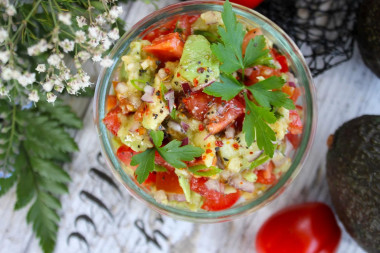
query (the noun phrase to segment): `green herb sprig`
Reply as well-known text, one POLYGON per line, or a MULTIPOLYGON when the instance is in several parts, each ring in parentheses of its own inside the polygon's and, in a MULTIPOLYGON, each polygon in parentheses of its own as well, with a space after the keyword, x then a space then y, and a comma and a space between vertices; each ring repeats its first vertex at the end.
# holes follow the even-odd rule
POLYGON ((182 161, 190 161, 197 157, 201 156, 205 151, 201 148, 190 145, 181 146, 181 142, 177 140, 173 140, 161 148, 164 137, 163 131, 152 131, 149 133, 155 147, 148 149, 141 153, 137 154, 132 157, 131 164, 133 166, 139 165, 138 166, 135 172, 137 176, 137 180, 140 184, 144 182, 147 178, 150 172, 152 172, 155 168, 155 152, 157 151, 163 159, 171 165, 176 168, 184 168, 188 166, 182 161))
POLYGON ((277 119, 274 113, 273 107, 283 107, 290 110, 295 108, 293 101, 284 93, 280 91, 285 82, 284 78, 273 76, 268 78, 253 85, 247 86, 235 78, 232 73, 240 69, 244 72, 245 69, 256 65, 265 65, 269 66, 273 65, 273 60, 268 49, 267 50, 264 35, 259 35, 249 42, 243 57, 242 46, 245 34, 242 24, 238 22, 230 4, 228 0, 224 4, 224 8, 222 13, 222 17, 225 27, 219 27, 218 30, 222 42, 211 45, 213 54, 222 62, 220 68, 222 72, 220 78, 221 82, 215 82, 208 86, 203 91, 208 94, 216 97, 220 97, 224 100, 230 100, 243 91, 246 104, 245 117, 243 124, 243 130, 248 147, 256 140, 258 147, 271 157, 273 157, 275 147, 273 143, 276 139, 274 131, 270 128, 268 124, 275 123, 277 119), (252 94, 258 105, 257 105, 248 98, 247 90, 252 94))

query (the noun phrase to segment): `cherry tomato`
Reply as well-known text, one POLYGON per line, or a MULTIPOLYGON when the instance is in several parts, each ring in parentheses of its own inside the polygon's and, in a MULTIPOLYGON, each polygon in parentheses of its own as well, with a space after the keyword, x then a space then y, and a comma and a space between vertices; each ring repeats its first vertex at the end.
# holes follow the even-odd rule
POLYGON ((204 202, 201 208, 210 211, 217 211, 226 209, 232 207, 236 203, 240 196, 240 192, 238 191, 234 193, 226 194, 213 190, 209 190, 205 184, 209 180, 203 177, 199 178, 193 177, 190 181, 190 186, 191 190, 198 193, 204 197, 204 202))
POLYGON ((271 161, 266 164, 264 169, 256 170, 255 173, 257 176, 257 181, 255 182, 259 183, 269 185, 274 183, 277 179, 275 175, 273 173, 274 165, 272 161, 271 161))
POLYGON ((321 253, 333 253, 337 249, 341 236, 341 231, 330 208, 325 203, 313 202, 289 207, 279 211, 270 217, 262 226, 258 232, 256 239, 256 249, 258 253, 321 253))
POLYGON ((292 145, 294 148, 298 148, 299 145, 301 141, 301 136, 299 134, 295 135, 295 134, 288 133, 287 132, 286 137, 292 145))
POLYGON ((235 121, 239 116, 243 115, 245 110, 245 106, 243 102, 240 102, 240 98, 236 97, 231 100, 227 102, 222 100, 221 105, 226 104, 223 106, 223 110, 221 114, 211 118, 211 121, 207 126, 208 131, 212 134, 215 134, 225 129, 229 125, 235 121))
POLYGON ((273 49, 272 48, 271 53, 272 55, 275 60, 279 63, 281 67, 280 72, 285 73, 289 71, 288 63, 286 57, 278 52, 277 50, 273 49))
POLYGON ((159 190, 164 190, 165 192, 183 194, 183 191, 180 185, 178 180, 178 176, 175 174, 174 170, 169 170, 166 172, 157 172, 156 175, 156 189, 159 190))
POLYGON ((256 35, 262 35, 262 32, 260 28, 256 28, 251 30, 246 33, 243 40, 242 49, 243 55, 245 54, 246 48, 248 45, 250 40, 254 39, 256 35))
POLYGON ((255 8, 264 0, 231 0, 231 2, 239 4, 245 6, 249 8, 255 8))
POLYGON ((116 153, 117 156, 125 165, 130 166, 135 169, 138 166, 131 166, 130 163, 133 155, 137 154, 139 152, 134 151, 129 147, 125 145, 123 145, 119 147, 116 153))
POLYGON ((175 32, 176 33, 172 33, 165 35, 161 35, 153 40, 151 45, 146 46, 142 49, 145 51, 152 54, 162 61, 175 60, 179 60, 182 55, 184 44, 184 40, 180 37, 179 33, 175 32))
POLYGON ((192 115, 195 119, 202 121, 205 119, 206 114, 209 110, 215 99, 214 97, 207 94, 201 91, 195 91, 190 94, 190 96, 183 99, 183 102, 186 108, 192 115))
POLYGON ((297 110, 290 110, 289 113, 290 123, 288 127, 289 132, 292 134, 301 134, 302 132, 303 127, 302 122, 300 118, 299 113, 298 114, 297 110))
POLYGON ((260 80, 257 79, 257 77, 261 76, 265 79, 266 79, 272 76, 281 76, 281 73, 279 69, 274 69, 266 66, 258 65, 251 68, 246 69, 245 73, 250 73, 245 75, 248 77, 246 81, 245 82, 246 85, 251 85, 256 83, 260 80))
POLYGON ((165 24, 156 29, 153 30, 147 34, 143 37, 144 40, 148 40, 152 42, 153 40, 162 35, 166 35, 174 32, 176 28, 181 31, 182 34, 186 36, 190 35, 191 31, 191 24, 195 22, 199 17, 201 15, 183 15, 181 16, 176 18, 169 21, 165 24))
POLYGON ((117 133, 121 125, 121 122, 119 118, 119 114, 123 112, 122 111, 120 107, 118 106, 108 112, 106 116, 103 120, 103 122, 108 130, 114 135, 117 135, 117 133))

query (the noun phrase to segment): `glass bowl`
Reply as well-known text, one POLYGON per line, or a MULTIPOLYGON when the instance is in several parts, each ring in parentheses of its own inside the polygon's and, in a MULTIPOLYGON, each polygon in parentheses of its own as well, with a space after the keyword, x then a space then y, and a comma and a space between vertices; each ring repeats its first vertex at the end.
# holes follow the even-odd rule
POLYGON ((312 78, 310 72, 300 51, 291 39, 278 26, 268 19, 255 11, 233 3, 233 8, 238 18, 241 22, 261 27, 265 36, 275 44, 280 52, 285 55, 290 63, 290 68, 296 78, 301 89, 301 95, 298 103, 303 107, 303 131, 300 144, 291 157, 292 163, 287 172, 283 174, 276 184, 269 188, 261 195, 255 199, 238 204, 226 210, 212 212, 206 211, 193 211, 176 208, 159 203, 127 174, 123 169, 112 147, 110 135, 102 121, 106 114, 106 98, 112 86, 112 80, 123 55, 127 52, 132 41, 143 36, 176 16, 184 14, 199 14, 209 10, 223 11, 223 1, 188 1, 172 5, 156 11, 142 19, 129 30, 119 41, 110 54, 114 62, 112 66, 101 70, 96 87, 94 105, 94 118, 100 140, 102 151, 109 167, 115 176, 127 189, 132 196, 141 201, 157 212, 175 218, 194 222, 209 223, 227 221, 246 215, 262 207, 278 196, 290 183, 298 173, 309 152, 316 126, 316 108, 314 96, 315 92, 312 78))

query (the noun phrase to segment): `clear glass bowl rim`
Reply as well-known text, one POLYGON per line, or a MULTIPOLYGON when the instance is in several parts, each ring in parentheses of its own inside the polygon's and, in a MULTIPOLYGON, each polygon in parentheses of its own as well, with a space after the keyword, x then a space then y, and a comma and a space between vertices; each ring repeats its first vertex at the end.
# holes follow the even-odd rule
POLYGON ((132 196, 146 204, 151 208, 160 213, 179 219, 193 222, 208 223, 227 221, 246 215, 262 207, 267 204, 281 193, 288 184, 295 178, 306 159, 310 149, 315 133, 317 113, 316 114, 315 93, 315 89, 312 77, 310 72, 300 50, 285 32, 279 27, 271 21, 259 13, 253 10, 237 4, 232 3, 235 13, 256 23, 261 26, 265 25, 265 29, 277 39, 286 46, 295 68, 299 73, 297 77, 305 90, 304 95, 306 98, 306 113, 304 116, 304 126, 301 143, 297 150, 296 154, 289 169, 280 179, 277 184, 268 189, 258 198, 243 205, 220 211, 212 212, 195 212, 177 208, 157 203, 153 197, 144 191, 130 179, 121 167, 117 158, 113 151, 107 131, 101 120, 105 117, 105 104, 106 100, 112 80, 113 72, 117 67, 120 59, 131 42, 135 39, 143 32, 161 19, 180 14, 184 14, 191 11, 200 11, 213 10, 222 11, 223 1, 188 1, 174 4, 156 11, 145 17, 134 25, 127 33, 122 36, 109 55, 115 61, 111 67, 101 69, 96 86, 94 105, 93 103, 94 120, 100 140, 102 152, 108 166, 114 175, 127 189, 132 196))

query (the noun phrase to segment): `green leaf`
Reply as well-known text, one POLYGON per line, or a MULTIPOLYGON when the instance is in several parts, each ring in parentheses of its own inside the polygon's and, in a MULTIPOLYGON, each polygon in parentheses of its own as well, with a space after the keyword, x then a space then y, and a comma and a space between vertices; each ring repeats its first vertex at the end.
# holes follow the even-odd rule
POLYGON ((236 16, 229 1, 225 1, 222 16, 225 27, 218 27, 218 32, 221 38, 222 43, 213 44, 211 47, 213 53, 222 63, 220 70, 226 74, 230 74, 236 70, 244 68, 242 56, 242 45, 245 33, 245 32, 241 23, 237 22, 236 16))
POLYGON ((239 92, 243 90, 244 86, 231 75, 224 75, 223 73, 220 77, 222 83, 218 82, 215 82, 208 86, 202 91, 205 92, 205 93, 216 97, 220 97, 224 100, 228 101, 235 97, 239 92))
POLYGON ((62 208, 61 204, 59 200, 53 196, 45 192, 41 191, 39 194, 39 196, 41 199, 45 204, 47 206, 53 209, 60 209, 62 208))
POLYGON ((57 224, 60 219, 55 210, 51 209, 48 205, 45 204, 44 199, 45 198, 40 196, 42 195, 38 195, 34 203, 29 210, 27 215, 27 219, 28 223, 33 223, 33 229, 36 235, 40 240, 40 245, 45 253, 49 253, 53 252, 55 245, 58 228, 57 224))
POLYGON ((268 49, 265 49, 266 45, 265 41, 265 37, 262 35, 257 35, 259 36, 255 36, 253 40, 250 40, 247 46, 245 53, 244 60, 244 64, 245 68, 250 67, 256 65, 264 65, 269 66, 273 65, 273 59, 268 49))
POLYGON ((170 113, 170 117, 175 120, 176 118, 177 120, 177 111, 175 107, 174 107, 170 113))
POLYGON ((70 106, 64 104, 61 100, 57 99, 54 103, 54 104, 43 101, 40 101, 37 106, 40 111, 44 113, 48 113, 50 117, 51 117, 56 120, 61 124, 68 127, 75 128, 77 129, 82 128, 83 124, 81 119, 73 112, 70 106))
POLYGON ((267 155, 268 154, 262 153, 258 158, 251 163, 250 168, 251 169, 255 168, 263 164, 268 160, 271 158, 267 155))
POLYGON ((34 156, 30 156, 32 157, 29 157, 31 165, 32 166, 34 171, 38 172, 41 176, 46 178, 47 179, 52 180, 58 182, 67 183, 71 181, 71 179, 68 173, 66 172, 60 167, 54 163, 48 160, 44 160, 40 158, 34 156))
POLYGON ((251 91, 253 96, 256 100, 261 106, 270 108, 272 106, 279 107, 283 107, 290 110, 295 109, 295 105, 288 95, 280 91, 272 91, 275 89, 281 89, 285 82, 281 77, 272 76, 251 86, 247 86, 247 89, 251 91))
POLYGON ((164 133, 163 131, 159 131, 158 129, 158 131, 152 130, 153 131, 149 131, 151 132, 149 133, 153 141, 154 145, 158 148, 161 146, 164 138, 164 133))
POLYGON ((187 167, 185 163, 182 161, 190 161, 197 157, 200 157, 204 152, 205 151, 201 148, 190 145, 180 146, 182 143, 177 140, 173 140, 166 145, 162 147, 157 149, 159 153, 164 159, 166 161, 171 165, 176 168, 183 168, 187 167))
POLYGON ((46 191, 48 191, 54 194, 60 195, 61 194, 65 194, 69 192, 68 187, 63 183, 51 180, 44 177, 40 177, 38 180, 40 186, 46 191))
POLYGON ((140 184, 144 182, 147 178, 148 177, 150 172, 154 170, 155 166, 154 162, 155 156, 155 149, 147 149, 147 150, 141 153, 137 154, 133 156, 130 164, 133 166, 138 165, 138 167, 135 172, 137 176, 137 180, 140 184))
MULTIPOLYGON (((46 146, 46 149, 50 148, 57 151, 66 152, 73 152, 79 150, 75 142, 67 132, 62 128, 58 122, 50 118, 43 116, 38 116, 31 114, 28 124, 25 126, 26 136, 28 140, 38 139, 41 142, 46 146)), ((29 146, 31 152, 34 150, 35 146, 29 146)), ((40 150, 37 146, 35 150, 40 150)), ((29 144, 33 144, 30 141, 29 144)), ((40 153, 37 154, 41 155, 40 153)))
POLYGON ((165 172, 168 170, 164 167, 156 164, 155 165, 154 171, 159 172, 165 172))
POLYGON ((19 182, 18 180, 16 195, 17 193, 17 201, 16 201, 14 209, 16 210, 20 209, 25 206, 32 200, 35 195, 35 182, 33 176, 34 176, 31 170, 29 169, 25 169, 23 170, 22 171, 22 176, 19 177, 19 182))
POLYGON ((245 93, 246 111, 246 115, 243 124, 243 130, 245 134, 245 139, 248 146, 251 146, 254 141, 257 140, 257 146, 261 149, 267 154, 271 157, 273 157, 275 147, 273 143, 276 139, 275 132, 271 129, 267 123, 273 123, 277 120, 273 112, 269 111, 269 109, 256 106, 253 102, 249 100, 245 93))
POLYGON ((218 168, 213 166, 209 167, 208 167, 204 165, 195 165, 197 166, 188 167, 188 170, 193 174, 199 176, 207 177, 215 175, 220 173, 222 170, 218 168))

